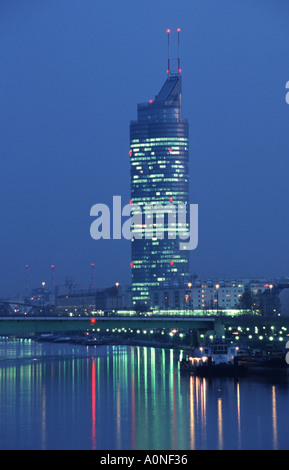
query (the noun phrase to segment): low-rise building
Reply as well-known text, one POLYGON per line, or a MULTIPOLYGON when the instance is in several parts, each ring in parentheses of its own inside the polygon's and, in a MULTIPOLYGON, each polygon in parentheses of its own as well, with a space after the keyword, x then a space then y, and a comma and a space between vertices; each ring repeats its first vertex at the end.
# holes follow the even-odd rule
POLYGON ((205 310, 228 310, 245 308, 242 301, 245 292, 249 292, 250 297, 252 300, 252 307, 258 308, 257 300, 258 296, 267 290, 273 288, 273 284, 266 280, 257 281, 248 279, 224 280, 217 279, 211 280, 200 280, 196 279, 185 285, 165 285, 153 291, 150 297, 150 304, 151 308, 156 309, 205 310))
POLYGON ((105 289, 99 289, 91 291, 82 291, 64 294, 56 297, 56 309, 60 314, 66 313, 72 315, 77 315, 90 314, 96 312, 102 312, 116 310, 126 307, 125 303, 126 301, 126 292, 119 284, 105 289))

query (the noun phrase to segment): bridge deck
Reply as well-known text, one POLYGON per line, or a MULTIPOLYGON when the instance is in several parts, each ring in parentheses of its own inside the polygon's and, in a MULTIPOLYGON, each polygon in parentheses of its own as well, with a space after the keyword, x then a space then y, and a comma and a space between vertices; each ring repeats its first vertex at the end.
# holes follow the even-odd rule
POLYGON ((191 317, 189 318, 179 317, 92 317, 16 317, 0 317, 0 335, 56 332, 67 331, 84 331, 99 328, 99 329, 126 328, 138 329, 157 328, 157 329, 164 328, 176 328, 186 330, 215 330, 219 324, 218 319, 205 317, 191 317))

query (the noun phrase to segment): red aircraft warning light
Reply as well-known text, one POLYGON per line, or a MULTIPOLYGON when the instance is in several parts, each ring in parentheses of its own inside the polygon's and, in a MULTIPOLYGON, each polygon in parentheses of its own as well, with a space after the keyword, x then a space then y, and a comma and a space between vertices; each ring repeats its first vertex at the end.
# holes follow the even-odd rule
MULTIPOLYGON (((181 73, 180 58, 180 36, 181 28, 177 28, 177 30, 178 40, 177 38, 178 44, 177 42, 178 48, 177 71, 179 75, 181 73)), ((171 29, 168 28, 166 31, 168 35, 168 61, 167 74, 169 74, 171 73, 170 60, 170 37, 171 29)))

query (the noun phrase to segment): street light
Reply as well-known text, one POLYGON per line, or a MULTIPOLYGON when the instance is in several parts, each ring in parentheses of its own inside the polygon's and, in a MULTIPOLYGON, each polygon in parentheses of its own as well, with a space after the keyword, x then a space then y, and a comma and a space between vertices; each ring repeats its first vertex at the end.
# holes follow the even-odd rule
MULTIPOLYGON (((191 308, 191 293, 187 292, 189 293, 185 296, 186 298, 186 302, 188 303, 188 307, 191 308)), ((192 284, 190 281, 188 284, 188 288, 191 289, 192 285, 192 284)))
POLYGON ((218 314, 219 300, 218 293, 220 286, 221 285, 217 284, 215 286, 217 293, 217 312, 218 314))
POLYGON ((43 280, 42 284, 43 294, 43 310, 44 308, 45 299, 44 301, 45 292, 45 283, 43 280))
POLYGON ((274 310, 273 306, 272 291, 272 290, 274 286, 271 284, 269 285, 270 291, 270 307, 271 313, 273 313, 272 311, 274 310))
POLYGON ((119 292, 119 288, 118 290, 119 286, 119 282, 116 282, 115 285, 117 289, 117 293, 116 291, 117 296, 116 301, 116 309, 118 310, 119 305, 117 304, 119 304, 118 300, 119 292))

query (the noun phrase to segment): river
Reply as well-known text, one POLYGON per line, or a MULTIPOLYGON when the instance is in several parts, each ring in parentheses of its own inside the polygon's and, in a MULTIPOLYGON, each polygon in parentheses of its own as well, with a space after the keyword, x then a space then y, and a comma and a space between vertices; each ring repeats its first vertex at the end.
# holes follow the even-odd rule
POLYGON ((204 379, 182 374, 179 370, 178 362, 182 356, 182 351, 131 346, 87 346, 4 338, 0 342, 0 450, 88 450, 92 449, 115 450, 262 449, 289 449, 287 433, 289 410, 289 383, 287 378, 243 378, 237 381, 233 379, 204 379))

